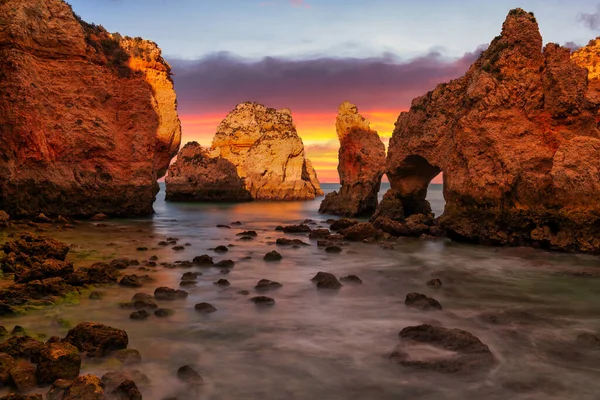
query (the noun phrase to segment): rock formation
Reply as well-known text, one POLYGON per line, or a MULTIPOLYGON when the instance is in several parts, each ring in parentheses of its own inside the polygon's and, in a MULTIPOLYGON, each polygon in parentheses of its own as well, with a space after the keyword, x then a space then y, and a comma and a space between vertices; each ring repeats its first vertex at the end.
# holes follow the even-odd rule
POLYGON ((246 102, 238 105, 221 123, 214 138, 210 151, 203 150, 197 145, 186 145, 179 155, 177 160, 171 167, 166 181, 167 187, 167 200, 178 201, 211 200, 221 197, 227 200, 311 200, 323 193, 312 165, 305 155, 303 142, 296 132, 290 110, 286 109, 277 110, 255 103, 246 102), (211 175, 206 175, 212 167, 215 172, 211 175), (221 186, 217 193, 213 191, 216 186, 221 186))
POLYGON ((334 192, 327 195, 321 204, 319 212, 345 216, 356 216, 372 214, 375 210, 378 202, 377 198, 383 174, 385 170, 385 148, 376 131, 370 129, 369 121, 359 114, 356 106, 348 102, 343 102, 339 108, 336 124, 336 129, 340 143, 338 171, 340 178, 341 187, 339 192, 334 192))
POLYGON ((445 214, 439 220, 449 237, 486 244, 527 245, 570 251, 599 252, 600 248, 600 143, 598 128, 599 82, 594 64, 598 58, 594 49, 584 48, 571 57, 569 49, 551 43, 542 48, 542 40, 535 17, 519 8, 509 13, 500 36, 496 37, 463 77, 437 86, 433 91, 413 100, 410 110, 399 116, 388 151, 387 170, 392 189, 386 196, 386 204, 379 207, 378 215, 391 218, 388 209, 398 219, 398 210, 403 208, 404 216, 430 211, 425 198, 428 184, 441 170, 444 175, 445 214))
POLYGON ((64 0, 14 0, 0 2, 0 140, 0 207, 13 216, 36 215, 41 212, 50 215, 91 215, 102 212, 111 215, 151 214, 153 201, 158 190, 157 179, 164 176, 170 161, 179 148, 181 131, 176 109, 176 98, 168 64, 164 61, 156 44, 139 38, 134 39, 109 33, 101 27, 81 21, 64 0))
POLYGON ((166 200, 171 201, 237 201, 252 200, 252 197, 246 188, 244 182, 237 173, 236 166, 230 161, 221 157, 212 158, 206 149, 202 148, 197 142, 189 142, 181 149, 175 162, 170 166, 166 182, 166 200))

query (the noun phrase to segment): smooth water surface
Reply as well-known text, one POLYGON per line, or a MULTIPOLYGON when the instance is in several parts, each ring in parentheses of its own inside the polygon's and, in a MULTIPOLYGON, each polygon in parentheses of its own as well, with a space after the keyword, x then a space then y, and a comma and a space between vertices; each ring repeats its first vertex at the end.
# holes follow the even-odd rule
MULTIPOLYGON (((149 376, 153 386, 144 391, 144 399, 157 400, 176 395, 181 399, 481 399, 599 399, 600 387, 600 350, 575 344, 579 332, 600 332, 600 274, 597 257, 551 253, 529 249, 489 248, 458 244, 445 240, 399 239, 392 250, 361 243, 347 244, 342 254, 328 254, 305 236, 286 235, 274 230, 277 225, 297 224, 309 218, 319 222, 332 216, 318 214, 319 199, 311 202, 283 202, 228 204, 165 203, 162 191, 155 205, 156 213, 151 219, 110 220, 105 228, 86 221, 71 231, 47 233, 74 245, 68 258, 80 266, 124 256, 144 260, 156 254, 159 263, 186 260, 207 253, 217 260, 232 259, 237 263, 226 277, 216 268, 168 269, 159 266, 151 272, 141 272, 130 266, 128 273, 148 273, 157 280, 141 289, 103 288, 107 295, 102 301, 90 301, 85 293, 78 304, 67 304, 1 322, 9 328, 18 323, 33 332, 65 336, 68 327, 82 321, 99 322, 127 330, 131 347, 140 350, 144 362, 138 368, 149 376), (387 358, 398 343, 398 332, 405 327, 425 323, 469 330, 487 344, 499 362, 492 371, 476 377, 415 371, 391 363, 387 358), (169 319, 129 320, 130 311, 118 306, 139 291, 151 293, 160 285, 177 288, 182 274, 190 270, 202 272, 197 287, 187 288, 189 299, 158 304, 176 311, 169 319), (340 275, 357 274, 365 283, 359 286, 347 285, 335 293, 318 291, 310 280, 320 270, 340 275), (197 368, 206 381, 200 397, 186 393, 175 378, 176 369, 187 363, 197 368), (252 287, 262 278, 279 281, 284 287, 266 294, 277 301, 272 308, 258 308, 247 299, 257 294, 252 287), (444 307, 444 311, 427 312, 406 308, 403 300, 408 292, 420 292, 438 299, 444 307), (312 246, 294 248, 277 246, 272 242, 283 236, 305 240, 312 246), (181 253, 156 244, 170 235, 179 238, 179 244, 190 243, 181 253), (206 317, 195 313, 194 304, 210 301, 219 311, 206 317), (284 256, 280 263, 263 262, 263 255, 274 248, 284 256), (239 241, 236 234, 244 230, 257 230, 258 238, 252 242, 239 241), (433 277, 440 277, 443 287, 435 290, 424 284, 433 277), (223 256, 208 249, 220 245, 235 245, 223 256), (232 285, 222 290, 212 283, 224 276, 232 285), (215 227, 235 221, 244 223, 229 229, 215 227), (250 297, 239 294, 239 290, 250 290, 250 297), (148 252, 135 251, 139 247, 149 247, 148 252)), ((432 186, 429 197, 436 216, 443 212, 442 186, 432 186)), ((103 374, 115 365, 85 365, 85 372, 103 374)), ((327 192, 338 186, 324 185, 327 192)))

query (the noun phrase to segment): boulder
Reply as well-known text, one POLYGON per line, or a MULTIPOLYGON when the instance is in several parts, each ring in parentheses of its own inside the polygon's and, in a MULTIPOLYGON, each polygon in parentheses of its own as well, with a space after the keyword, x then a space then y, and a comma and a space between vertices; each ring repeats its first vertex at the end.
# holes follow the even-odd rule
POLYGON ((7 385, 11 382, 10 371, 15 365, 15 361, 13 357, 6 353, 0 352, 0 387, 9 386, 7 385))
POLYGON ((0 207, 13 216, 35 216, 42 212, 47 215, 90 216, 99 213, 111 215, 130 215, 151 214, 153 201, 159 190, 157 179, 165 175, 171 159, 178 151, 181 133, 170 66, 161 56, 161 51, 154 42, 109 33, 100 25, 89 24, 80 19, 64 0, 49 0, 44 2, 21 1, 0 4, 0 19, 4 21, 2 39, 4 44, 0 60, 0 92, 4 93, 0 106, 0 125, 12 127, 3 131, 3 144, 0 148, 0 175, 4 178, 0 190, 0 207))
POLYGON ((319 212, 351 217, 366 215, 371 215, 376 209, 378 202, 378 195, 382 177, 385 171, 385 147, 376 131, 371 130, 369 121, 359 114, 356 106, 348 102, 340 104, 336 121, 336 128, 340 144, 338 155, 339 162, 338 169, 341 186, 339 192, 335 191, 327 195, 320 205, 319 212))
POLYGON ((333 274, 325 272, 318 272, 311 280, 317 283, 317 288, 322 289, 336 289, 334 290, 341 289, 342 285, 337 278, 333 274))
POLYGON ((150 380, 147 375, 138 370, 122 370, 118 371, 114 371, 108 372, 102 376, 101 381, 103 385, 106 392, 110 393, 118 387, 124 382, 128 381, 132 381, 137 382, 137 385, 142 388, 148 387, 150 384, 150 380))
POLYGON ((68 331, 64 341, 73 345, 80 351, 90 357, 104 357, 112 352, 127 348, 128 342, 128 337, 125 331, 115 328, 97 323, 89 322, 83 322, 68 331))
POLYGON ((0 211, 0 229, 6 228, 10 226, 10 217, 5 211, 1 210, 0 211))
POLYGON ((48 259, 41 262, 34 262, 31 266, 16 268, 14 274, 14 281, 17 283, 27 283, 36 280, 42 280, 48 278, 63 277, 74 272, 73 264, 69 262, 66 262, 53 259, 48 259))
POLYGON ((37 369, 37 378, 40 383, 50 384, 59 379, 70 380, 77 378, 79 376, 81 365, 81 358, 78 349, 74 346, 68 343, 51 343, 45 345, 40 354, 37 369))
POLYGON ((154 295, 155 300, 170 300, 183 299, 188 297, 188 293, 182 290, 178 290, 166 287, 160 287, 155 290, 154 295))
POLYGON ((438 301, 423 294, 417 293, 408 293, 405 299, 405 305, 409 307, 416 308, 427 311, 428 310, 442 310, 442 306, 438 301))
POLYGON ((188 364, 179 368, 177 372, 177 378, 182 382, 188 386, 194 387, 198 386, 202 386, 204 383, 203 379, 199 373, 191 367, 188 364))
POLYGON ((46 400, 62 400, 68 388, 72 385, 73 381, 60 379, 53 382, 46 395, 46 400))
POLYGON ((366 239, 373 238, 377 234, 377 230, 375 228, 371 223, 367 222, 363 222, 354 225, 341 231, 341 233, 347 240, 354 241, 362 241, 366 239))
POLYGON ((143 399, 142 395, 139 390, 134 381, 130 380, 125 380, 111 392, 111 397, 115 400, 141 400, 143 399))
POLYGON ((105 393, 102 381, 96 375, 82 375, 75 379, 72 383, 66 390, 62 399, 63 400, 105 400, 105 393))
POLYGON ((258 291, 267 291, 280 288, 283 286, 281 283, 265 279, 261 279, 254 288, 258 291))
POLYGON ((390 356, 391 360, 404 366, 416 369, 426 370, 444 373, 479 373, 487 371, 495 364, 495 359, 488 347, 476 337, 467 331, 428 325, 405 327, 400 333, 400 344, 390 356), (423 354, 422 348, 425 345, 441 350, 442 354, 423 354))
POLYGON ((266 261, 270 262, 275 261, 279 261, 283 258, 281 254, 275 251, 272 251, 268 253, 262 258, 266 261))
POLYGON ((200 313, 204 314, 208 314, 213 313, 217 311, 217 308, 213 306, 213 305, 209 303, 204 302, 195 305, 195 310, 200 313))
POLYGON ((270 306, 275 305, 275 301, 273 298, 265 296, 256 296, 251 298, 250 297, 250 301, 259 306, 270 306))
POLYGON ((358 221, 346 218, 341 218, 341 219, 333 221, 330 226, 331 231, 338 231, 346 229, 358 224, 358 221))
POLYGON ((27 361, 23 360, 17 360, 13 366, 10 370, 10 374, 11 380, 13 384, 19 392, 27 392, 31 390, 37 386, 36 369, 34 365, 27 361))
POLYGON ((19 358, 29 360, 36 363, 44 346, 44 343, 28 336, 13 336, 0 344, 0 353, 5 353, 14 358, 19 358))

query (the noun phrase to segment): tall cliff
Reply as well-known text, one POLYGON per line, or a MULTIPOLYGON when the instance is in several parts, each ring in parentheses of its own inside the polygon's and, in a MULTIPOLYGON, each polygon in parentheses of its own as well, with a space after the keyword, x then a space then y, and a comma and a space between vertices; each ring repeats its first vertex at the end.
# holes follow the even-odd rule
POLYGON ((462 78, 437 86, 435 90, 413 100, 410 110, 399 116, 388 151, 387 171, 392 187, 377 213, 385 217, 388 209, 397 214, 400 205, 406 216, 417 213, 426 213, 431 209, 425 199, 428 183, 440 172, 444 173, 445 212, 439 221, 452 238, 491 244, 528 245, 561 250, 600 252, 600 143, 598 125, 597 75, 592 65, 598 58, 596 52, 586 61, 570 56, 570 50, 551 43, 542 48, 542 39, 535 16, 520 9, 510 11, 501 33, 462 78), (590 67, 590 80, 588 84, 588 71, 581 66, 590 67))
POLYGON ((181 131, 176 109, 177 103, 169 68, 156 44, 139 38, 132 39, 109 33, 101 27, 81 21, 63 0, 13 0, 0 2, 0 158, 0 207, 13 215, 31 215, 39 213, 85 216, 101 212, 113 215, 134 215, 151 213, 153 201, 158 190, 157 180, 165 174, 171 159, 179 149, 181 131))
POLYGON ((333 192, 327 195, 320 205, 319 212, 345 216, 352 216, 371 215, 375 210, 378 203, 378 194, 385 167, 386 154, 384 145, 376 131, 371 130, 369 121, 359 114, 356 106, 348 102, 340 104, 336 121, 336 129, 340 143, 338 170, 341 186, 339 192, 333 192))
POLYGON ((223 161, 209 161, 217 169, 212 177, 206 176, 205 169, 208 162, 205 155, 199 156, 203 150, 194 148, 198 155, 195 159, 182 151, 169 171, 167 179, 167 201, 213 199, 221 197, 232 202, 231 193, 239 193, 239 201, 248 200, 248 193, 252 199, 263 200, 311 200, 323 193, 312 165, 305 155, 303 142, 296 132, 290 109, 275 110, 256 103, 247 102, 240 104, 221 122, 214 137, 209 157, 223 161), (217 183, 216 176, 222 176, 221 182, 226 186, 225 192, 213 193, 211 189, 217 183), (237 185, 240 179, 244 184, 245 192, 239 192, 237 185), (231 164, 235 167, 235 176, 231 176, 230 169, 231 164))

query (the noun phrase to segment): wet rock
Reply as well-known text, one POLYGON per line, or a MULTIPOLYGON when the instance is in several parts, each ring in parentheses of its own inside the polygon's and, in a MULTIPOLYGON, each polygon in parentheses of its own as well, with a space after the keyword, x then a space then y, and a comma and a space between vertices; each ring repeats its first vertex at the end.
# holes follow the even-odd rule
POLYGON ((216 228, 222 228, 231 229, 231 227, 227 225, 220 224, 216 226, 218 227, 216 228))
POLYGON ((170 309, 162 308, 160 308, 156 310, 155 309, 154 313, 156 317, 162 318, 169 317, 175 314, 175 311, 170 309))
POLYGON ((436 279, 432 279, 427 282, 427 286, 434 287, 434 288, 438 288, 442 286, 442 283, 440 279, 434 278, 436 279))
POLYGON ((195 280, 182 280, 179 284, 180 287, 192 287, 197 285, 197 281, 195 280))
POLYGON ((353 284, 362 284, 363 282, 358 276, 354 275, 347 275, 349 276, 341 277, 340 280, 341 282, 353 284))
POLYGON ((100 300, 104 298, 105 297, 105 293, 100 291, 94 291, 90 293, 89 298, 91 300, 100 300))
POLYGON ((111 392, 111 395, 114 400, 141 400, 143 399, 142 395, 139 390, 134 381, 130 380, 124 381, 111 392))
POLYGON ((352 226, 341 231, 341 232, 347 240, 354 241, 361 241, 372 238, 377 234, 377 230, 375 228, 371 223, 367 222, 359 223, 352 226))
POLYGON ((74 346, 68 343, 51 343, 45 345, 40 354, 39 361, 37 367, 37 378, 40 384, 50 384, 59 379, 72 380, 79 376, 81 365, 81 358, 78 349, 74 346))
POLYGON ((222 260, 213 265, 219 268, 233 268, 235 265, 234 261, 230 260, 222 260))
POLYGON ((17 325, 16 325, 11 332, 11 335, 14 336, 26 336, 27 334, 27 333, 24 327, 17 325))
POLYGON ((8 336, 8 332, 6 328, 4 326, 0 326, 0 339, 1 339, 6 336, 8 336))
POLYGON ((14 358, 20 358, 37 362, 40 353, 44 347, 44 343, 28 336, 13 336, 0 344, 0 353, 5 353, 14 358))
POLYGON ((125 365, 130 365, 137 364, 141 363, 142 359, 141 355, 139 351, 135 349, 123 349, 114 353, 114 357, 125 365))
POLYGON ((0 302, 0 316, 13 316, 17 314, 17 310, 11 306, 7 304, 0 302))
POLYGON ((79 268, 72 274, 64 278, 69 284, 76 286, 99 284, 107 284, 117 282, 119 275, 118 270, 105 263, 96 263, 89 267, 79 268))
POLYGON ((109 219, 109 216, 103 213, 99 213, 97 214, 96 214, 91 217, 90 216, 90 221, 103 221, 109 219))
POLYGON ((258 236, 257 232, 255 231, 244 231, 240 233, 235 234, 238 236, 243 236, 254 237, 254 238, 258 236))
POLYGON ((250 294, 251 293, 247 290, 240 290, 242 291, 238 291, 237 294, 243 295, 246 296, 250 294))
POLYGON ((307 225, 303 224, 300 225, 295 225, 287 226, 283 227, 283 232, 286 233, 309 233, 313 230, 307 225))
POLYGON ((472 372, 483 372, 491 368, 495 364, 495 360, 489 348, 476 337, 467 331, 428 325, 405 327, 399 334, 401 343, 390 356, 391 360, 407 367, 428 370, 445 373, 472 372), (440 350, 442 354, 423 355, 422 345, 427 345, 440 350))
POLYGON ((232 225, 234 225, 239 226, 244 224, 240 221, 235 221, 230 224, 232 225))
POLYGON ((11 381, 10 375, 10 371, 14 366, 16 362, 13 357, 6 353, 0 353, 0 387, 8 386, 11 381))
POLYGON ((142 287, 143 285, 143 281, 141 277, 134 274, 132 275, 126 275, 119 281, 119 285, 124 287, 137 288, 142 287))
POLYGON ((105 394, 102 382, 97 376, 91 375, 82 375, 75 379, 72 384, 68 387, 62 400, 105 400, 105 394))
POLYGON ((270 306, 275 305, 275 300, 272 298, 265 296, 255 296, 257 297, 253 297, 249 300, 252 301, 254 304, 259 305, 270 306))
POLYGON ((415 293, 408 293, 405 300, 405 305, 409 307, 417 308, 423 310, 442 310, 442 306, 438 301, 423 294, 415 293))
POLYGON ((15 257, 15 261, 31 265, 32 262, 50 259, 65 261, 67 254, 69 250, 69 246, 53 238, 28 234, 22 234, 19 238, 14 240, 5 242, 0 248, 8 255, 14 253, 15 257))
POLYGON ((337 278, 333 274, 325 272, 318 272, 311 280, 317 283, 317 288, 322 289, 341 289, 342 285, 337 278))
POLYGON ((32 364, 24 360, 20 360, 15 362, 13 366, 10 370, 10 375, 12 382, 16 388, 20 392, 27 392, 31 390, 37 386, 36 372, 36 368, 32 364))
POLYGON ((321 239, 326 238, 330 235, 330 231, 327 229, 315 229, 310 232, 309 237, 311 239, 321 239))
POLYGON ((48 259, 41 262, 36 262, 27 267, 17 268, 14 272, 14 281, 17 283, 25 283, 33 281, 56 277, 63 277, 74 272, 72 263, 52 259, 48 259))
POLYGON ((176 290, 171 288, 165 287, 159 287, 154 291, 154 296, 156 300, 170 300, 183 299, 188 297, 188 292, 181 290, 176 290))
POLYGON ((184 251, 185 249, 185 247, 180 245, 176 246, 175 245, 172 249, 175 251, 184 251))
POLYGON ((62 400, 64 397, 67 389, 72 385, 73 381, 69 380, 60 379, 55 381, 49 389, 46 396, 46 400, 62 400))
POLYGON ((44 213, 39 213, 41 214, 38 214, 36 218, 35 217, 36 222, 43 223, 52 223, 53 221, 53 220, 47 217, 44 213))
POLYGON ((177 372, 177 378, 182 382, 190 386, 200 386, 204 384, 203 379, 198 372, 188 365, 179 368, 177 372))
POLYGON ((128 337, 125 331, 97 323, 89 322, 82 322, 75 327, 68 331, 67 335, 64 341, 69 343, 78 348, 80 352, 85 353, 90 357, 104 357, 112 352, 127 348, 128 342, 128 337))
POLYGON ((149 377, 145 374, 138 370, 134 369, 135 370, 126 370, 114 371, 108 372, 102 376, 101 381, 104 387, 104 390, 109 393, 116 389, 120 385, 124 382, 128 381, 132 381, 137 382, 138 387, 145 388, 150 386, 150 381, 149 377))
POLYGON ((317 246, 320 247, 330 247, 335 245, 334 242, 327 240, 320 240, 317 242, 317 246))
POLYGON ((240 241, 253 241, 254 239, 253 237, 247 236, 243 236, 238 239, 240 241))
POLYGON ((149 294, 143 293, 137 293, 132 297, 131 301, 133 302, 140 301, 150 302, 154 302, 154 296, 149 294))
POLYGON ((213 313, 217 311, 217 308, 213 306, 213 305, 209 303, 204 302, 195 305, 195 309, 197 312, 206 314, 213 313))
POLYGON ((117 269, 121 270, 125 269, 131 265, 131 263, 129 259, 125 258, 120 258, 111 261, 110 266, 117 269))
POLYGON ((311 245, 307 243, 302 241, 303 240, 295 239, 279 238, 276 240, 276 244, 286 246, 294 246, 292 245, 301 246, 309 246, 311 245))
POLYGON ((4 228, 9 227, 10 223, 10 217, 5 211, 1 210, 0 211, 0 229, 4 228))
POLYGON ((220 279, 212 284, 223 287, 227 287, 231 285, 229 281, 226 279, 220 279))
POLYGON ((213 250, 216 252, 227 252, 230 250, 226 247, 228 246, 221 245, 219 246, 218 246, 213 250))
POLYGON ((182 275, 182 280, 188 281, 195 280, 200 276, 203 274, 199 272, 187 272, 182 275))
POLYGON ((557 321, 543 317, 526 310, 514 309, 509 309, 497 312, 492 311, 483 313, 477 316, 477 319, 482 322, 495 325, 555 325, 557 321))
POLYGON ((143 310, 138 310, 131 313, 130 315, 130 319, 135 320, 146 320, 150 315, 147 310, 141 309, 143 310))
POLYGON ((578 345, 581 345, 587 347, 596 347, 600 348, 600 338, 597 336, 591 333, 582 333, 577 336, 577 337, 576 341, 578 345))
POLYGON ((330 225, 330 229, 333 231, 338 231, 342 230, 347 229, 359 223, 358 222, 358 221, 350 219, 345 218, 341 218, 341 219, 335 221, 330 225))
POLYGON ((142 247, 137 247, 136 250, 141 252, 146 251, 149 249, 146 247, 140 246, 142 247))
POLYGON ((274 261, 278 261, 282 260, 283 256, 282 258, 281 254, 275 251, 272 251, 268 253, 262 258, 266 261, 270 261, 268 262, 274 261))
POLYGON ((152 300, 135 300, 133 304, 133 308, 136 310, 154 310, 158 308, 158 305, 152 300))
POLYGON ((336 245, 331 245, 333 246, 327 246, 325 249, 325 250, 327 253, 331 253, 338 254, 342 252, 342 248, 336 245))
POLYGON ((284 227, 282 226, 276 226, 275 231, 283 231, 284 229, 284 227))
POLYGON ((254 288, 258 291, 267 291, 277 289, 282 287, 283 286, 281 283, 273 281, 266 279, 261 279, 254 288))

